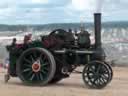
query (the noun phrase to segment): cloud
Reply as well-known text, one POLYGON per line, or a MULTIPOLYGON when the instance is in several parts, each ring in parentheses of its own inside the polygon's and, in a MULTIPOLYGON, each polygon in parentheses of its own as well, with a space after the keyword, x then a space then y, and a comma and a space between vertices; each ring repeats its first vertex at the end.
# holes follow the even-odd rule
POLYGON ((50 1, 46 0, 31 0, 31 2, 35 4, 36 3, 43 4, 41 3, 46 4, 50 1))
POLYGON ((95 6, 95 0, 72 0, 71 5, 74 9, 79 11, 88 10, 93 10, 95 6))
MULTIPOLYGON (((92 21, 93 21, 93 15, 91 15, 95 12, 96 6, 96 0, 1 0, 0 7, 0 23, 15 24, 24 23, 28 23, 32 24, 37 23, 51 23, 70 22, 80 22, 81 18, 84 18, 85 22, 92 21)), ((128 1, 126 0, 104 0, 103 4, 102 8, 103 7, 102 11, 104 16, 103 19, 107 21, 116 20, 128 20, 127 17, 128 15, 127 10, 128 6, 128 1)))
POLYGON ((126 21, 128 21, 128 19, 126 18, 128 15, 127 8, 128 8, 127 4, 128 6, 128 1, 126 0, 104 0, 102 12, 103 12, 103 17, 104 21, 123 21, 121 20, 126 21))

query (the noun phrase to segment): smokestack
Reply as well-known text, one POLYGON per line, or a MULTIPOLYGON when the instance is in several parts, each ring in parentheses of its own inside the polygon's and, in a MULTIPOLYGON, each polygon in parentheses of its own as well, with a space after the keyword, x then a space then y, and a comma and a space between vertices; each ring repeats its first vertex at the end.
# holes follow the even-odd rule
POLYGON ((94 19, 95 33, 95 48, 98 49, 96 48, 101 48, 101 13, 94 13, 94 19))

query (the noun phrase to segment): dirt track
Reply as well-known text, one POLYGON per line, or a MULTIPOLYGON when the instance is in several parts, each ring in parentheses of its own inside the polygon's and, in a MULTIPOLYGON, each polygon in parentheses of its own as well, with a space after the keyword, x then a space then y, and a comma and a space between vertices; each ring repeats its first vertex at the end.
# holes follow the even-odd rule
POLYGON ((0 96, 128 96, 128 67, 124 68, 115 67, 114 70, 114 79, 112 81, 108 86, 103 89, 99 90, 94 89, 90 89, 86 86, 84 84, 81 78, 81 74, 72 74, 71 77, 61 81, 62 82, 56 83, 58 84, 50 85, 45 87, 37 86, 36 87, 28 86, 23 85, 21 81, 17 78, 11 78, 11 80, 6 84, 5 85, 3 77, 5 73, 5 71, 1 69, 0 70, 0 96))

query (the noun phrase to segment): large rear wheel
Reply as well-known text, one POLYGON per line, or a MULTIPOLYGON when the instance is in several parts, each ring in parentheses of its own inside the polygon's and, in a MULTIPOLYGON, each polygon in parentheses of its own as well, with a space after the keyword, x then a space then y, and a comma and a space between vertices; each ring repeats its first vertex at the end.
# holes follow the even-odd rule
POLYGON ((48 83, 54 76, 56 69, 56 64, 53 56, 50 52, 43 48, 31 48, 29 49, 24 52, 23 53, 20 57, 17 63, 16 70, 17 68, 17 74, 20 79, 26 84, 32 84, 37 85, 39 84, 44 85, 48 84, 48 83))

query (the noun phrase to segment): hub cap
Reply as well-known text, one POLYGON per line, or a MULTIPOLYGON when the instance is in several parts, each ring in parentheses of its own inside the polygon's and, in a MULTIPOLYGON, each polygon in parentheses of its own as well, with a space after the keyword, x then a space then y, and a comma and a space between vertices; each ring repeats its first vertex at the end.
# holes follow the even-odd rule
POLYGON ((32 71, 36 73, 40 71, 41 67, 41 65, 39 61, 37 63, 37 61, 33 63, 32 66, 32 71))

